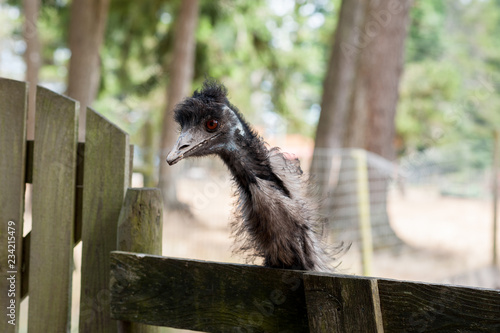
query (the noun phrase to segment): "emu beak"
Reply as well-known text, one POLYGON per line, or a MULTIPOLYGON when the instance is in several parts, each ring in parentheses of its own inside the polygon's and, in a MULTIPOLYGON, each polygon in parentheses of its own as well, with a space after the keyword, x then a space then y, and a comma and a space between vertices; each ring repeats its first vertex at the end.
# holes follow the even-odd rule
POLYGON ((193 135, 189 132, 182 132, 177 140, 176 144, 174 146, 171 151, 168 155, 166 160, 169 165, 173 165, 185 157, 183 156, 192 149, 193 135))
POLYGON ((196 154, 198 150, 223 133, 219 132, 214 134, 210 134, 204 131, 201 131, 195 128, 191 128, 181 133, 176 143, 168 155, 166 160, 169 165, 173 165, 182 159, 189 156, 196 154))

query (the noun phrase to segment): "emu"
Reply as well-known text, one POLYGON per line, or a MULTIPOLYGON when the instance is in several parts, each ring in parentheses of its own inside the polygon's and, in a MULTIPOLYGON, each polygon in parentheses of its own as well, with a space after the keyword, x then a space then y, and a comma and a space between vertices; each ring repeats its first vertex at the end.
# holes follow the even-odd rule
POLYGON ((310 195, 308 183, 304 176, 297 158, 291 159, 277 148, 269 148, 244 119, 236 107, 229 102, 226 88, 216 80, 206 79, 201 90, 196 90, 191 97, 184 100, 175 107, 174 118, 181 128, 180 134, 176 143, 166 159, 170 166, 184 158, 217 155, 221 158, 230 171, 237 189, 238 197, 236 212, 237 219, 232 224, 234 234, 242 252, 251 251, 251 255, 264 258, 264 266, 276 268, 322 271, 328 271, 328 257, 320 241, 317 228, 320 220, 310 195))

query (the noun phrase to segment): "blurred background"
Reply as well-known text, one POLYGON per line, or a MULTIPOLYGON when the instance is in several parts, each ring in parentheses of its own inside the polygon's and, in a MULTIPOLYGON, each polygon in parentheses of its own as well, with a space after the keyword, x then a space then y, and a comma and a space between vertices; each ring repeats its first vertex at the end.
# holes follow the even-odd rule
MULTIPOLYGON (((500 0, 462 0, 458 1, 408 0, 345 1, 335 0, 159 0, 137 1, 115 0, 4 0, 0 2, 0 76, 38 84, 71 97, 96 110, 129 133, 135 146, 133 186, 161 187, 165 199, 163 255, 243 263, 246 259, 232 254, 230 222, 235 201, 229 172, 217 158, 186 160, 171 168, 164 161, 179 132, 170 112, 177 103, 200 86, 206 77, 215 77, 227 86, 230 99, 268 143, 298 157, 316 190, 325 222, 324 232, 329 244, 351 247, 336 260, 338 273, 500 288, 500 274, 494 248, 494 225, 498 187, 498 134, 500 114, 500 0)), ((76 246, 74 285, 78 288, 81 250, 76 246)), ((24 233, 30 230, 30 207, 27 203, 24 233)), ((80 120, 80 141, 84 141, 85 122, 80 120)), ((28 140, 33 138, 33 126, 28 128, 28 140)), ((32 125, 34 110, 30 110, 28 121, 32 125)), ((77 289, 73 301, 78 306, 77 289)))

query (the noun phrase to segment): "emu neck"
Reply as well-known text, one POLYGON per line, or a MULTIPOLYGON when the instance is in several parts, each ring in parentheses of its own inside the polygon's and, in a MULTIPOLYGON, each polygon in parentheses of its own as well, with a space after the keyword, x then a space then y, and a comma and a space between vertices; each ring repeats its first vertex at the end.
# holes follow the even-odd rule
POLYGON ((236 228, 236 235, 245 235, 243 250, 251 248, 255 250, 256 255, 263 257, 265 266, 278 268, 313 269, 315 265, 311 255, 314 251, 309 232, 309 226, 305 224, 304 217, 297 210, 291 209, 294 201, 288 188, 272 169, 268 150, 258 138, 254 138, 253 141, 241 141, 237 150, 231 150, 219 155, 223 160, 230 170, 238 187, 239 195, 238 212, 243 220, 236 228))
POLYGON ((269 181, 275 189, 281 191, 285 196, 290 197, 289 191, 286 187, 281 179, 273 172, 269 158, 269 152, 262 141, 256 137, 245 137, 238 141, 236 145, 236 149, 229 150, 219 155, 228 167, 240 189, 244 191, 247 195, 251 196, 249 188, 251 184, 256 184, 258 179, 269 181))

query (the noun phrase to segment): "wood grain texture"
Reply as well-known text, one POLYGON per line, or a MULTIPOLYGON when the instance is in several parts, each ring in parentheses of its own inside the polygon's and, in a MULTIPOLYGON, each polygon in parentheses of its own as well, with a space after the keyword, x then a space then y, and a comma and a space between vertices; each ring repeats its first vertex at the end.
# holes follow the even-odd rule
POLYGON ((308 273, 304 275, 304 281, 308 314, 310 326, 310 332, 383 332, 376 280, 372 278, 365 278, 350 276, 341 276, 337 275, 308 273))
POLYGON ((492 290, 411 282, 387 280, 379 280, 378 285, 385 332, 500 332, 500 290, 492 290))
MULTIPOLYGON (((74 243, 77 244, 81 239, 82 210, 83 192, 83 181, 84 153, 85 145, 83 142, 79 142, 77 146, 77 164, 76 195, 75 218, 74 243)), ((26 176, 25 183, 32 183, 33 159, 34 141, 28 139, 26 146, 26 176)))
POLYGON ((215 332, 390 332, 500 332, 500 290, 494 290, 338 275, 272 269, 256 266, 228 264, 169 258, 135 253, 113 252, 111 256, 111 309, 113 316, 118 319, 179 328, 215 332))
POLYGON ((163 203, 160 190, 156 188, 128 188, 126 194, 118 220, 118 228, 117 249, 121 251, 134 252, 138 252, 150 254, 161 255, 162 251, 162 229, 163 223, 162 219, 163 203))
POLYGON ((115 319, 134 321, 149 324, 212 332, 308 332, 308 323, 302 278, 302 272, 236 264, 225 264, 192 260, 186 260, 132 253, 114 252, 111 255, 111 311, 115 319))
POLYGON ((28 87, 26 83, 0 78, 0 204, 0 240, 1 245, 0 250, 0 307, 4 313, 0 317, 0 332, 17 332, 16 326, 9 324, 9 320, 14 319, 17 324, 19 320, 19 306, 21 298, 21 274, 22 250, 25 170, 26 140, 26 124, 28 87), (6 278, 15 275, 15 295, 9 296, 10 282, 6 278), (11 300, 15 300, 14 309, 15 317, 7 316, 11 312, 6 310, 11 304, 11 300), (7 245, 8 237, 14 237, 15 241, 9 249, 7 245), (12 258, 8 250, 14 250, 15 262, 7 261, 12 258), (9 221, 13 221, 15 229, 9 229, 9 221), (11 262, 16 267, 10 267, 11 262))
MULTIPOLYGON (((84 164, 83 159, 84 143, 79 142, 77 146, 77 169, 76 190, 75 209, 74 232, 74 245, 76 246, 81 239, 81 232, 83 185, 83 166, 84 164)), ((30 246, 31 232, 28 232, 23 240, 22 275, 21 296, 23 300, 28 295, 29 287, 29 264, 30 246)), ((28 139, 26 147, 26 183, 32 183, 33 157, 34 141, 28 139)))
MULTIPOLYGON (((162 232, 163 220, 162 216, 163 202, 160 189, 154 188, 128 188, 126 194, 125 199, 120 214, 118 224, 118 238, 117 242, 118 250, 123 251, 138 252, 158 255, 162 255, 162 232)), ((122 321, 118 323, 118 332, 123 333, 152 333, 159 332, 161 328, 142 324, 122 321)))
POLYGON ((96 112, 89 108, 87 112, 86 137, 84 156, 83 187, 82 218, 82 269, 81 292, 79 327, 81 332, 116 332, 118 323, 110 318, 109 307, 109 252, 116 250, 118 220, 129 178, 129 136, 96 112))
POLYGON ((29 292, 30 297, 28 319, 29 332, 66 332, 70 326, 72 264, 73 254, 73 232, 74 218, 78 113, 78 103, 38 86, 35 128, 35 141, 33 163, 33 189, 30 264, 30 278, 31 284, 29 292))

